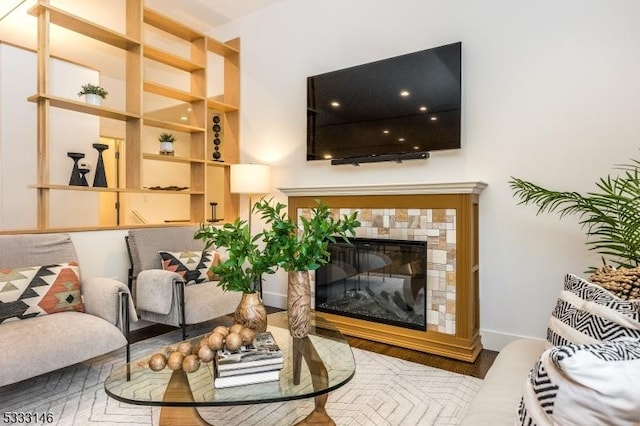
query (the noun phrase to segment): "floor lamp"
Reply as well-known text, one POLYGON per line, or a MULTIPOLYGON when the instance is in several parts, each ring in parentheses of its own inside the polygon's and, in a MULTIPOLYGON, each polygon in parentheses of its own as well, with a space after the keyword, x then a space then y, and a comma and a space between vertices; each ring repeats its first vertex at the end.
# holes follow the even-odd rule
MULTIPOLYGON (((270 172, 270 167, 265 165, 253 164, 234 164, 230 166, 230 192, 234 194, 243 194, 249 196, 248 221, 248 226, 249 234, 251 234, 251 220, 253 203, 252 202, 252 196, 257 195, 271 193, 270 172)), ((262 298, 262 278, 261 276, 258 291, 262 298)))
POLYGON ((230 192, 234 194, 241 194, 249 196, 248 226, 251 234, 251 220, 253 203, 251 198, 255 195, 267 194, 271 192, 270 171, 270 167, 266 165, 252 164, 234 164, 230 166, 230 192))

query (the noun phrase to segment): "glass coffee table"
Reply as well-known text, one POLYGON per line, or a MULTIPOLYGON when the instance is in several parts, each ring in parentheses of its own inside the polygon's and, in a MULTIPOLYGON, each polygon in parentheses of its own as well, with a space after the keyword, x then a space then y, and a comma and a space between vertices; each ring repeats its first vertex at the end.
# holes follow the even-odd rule
MULTIPOLYGON (((112 372, 105 382, 105 391, 110 397, 126 403, 155 406, 161 406, 160 425, 208 425, 197 412, 197 407, 257 404, 292 400, 314 397, 316 408, 300 424, 335 424, 325 410, 325 406, 329 392, 346 384, 355 374, 355 363, 350 346, 334 326, 319 315, 313 314, 309 336, 300 339, 291 337, 288 330, 286 311, 268 315, 268 328, 284 353, 284 366, 280 373, 280 381, 217 389, 213 387, 213 363, 202 363, 197 372, 185 373, 182 369, 175 371, 166 368, 155 373, 148 366, 149 356, 164 349, 160 347, 155 351, 133 361, 112 372)), ((186 340, 195 345, 199 343, 203 336, 186 340)))

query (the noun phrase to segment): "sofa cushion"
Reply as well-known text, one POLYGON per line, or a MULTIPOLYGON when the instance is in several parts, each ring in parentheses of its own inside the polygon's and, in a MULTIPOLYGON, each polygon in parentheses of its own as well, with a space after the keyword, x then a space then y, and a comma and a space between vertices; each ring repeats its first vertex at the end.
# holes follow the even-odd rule
POLYGON ((37 316, 66 311, 85 312, 85 307, 81 297, 80 286, 80 271, 76 262, 52 265, 0 270, 0 323, 31 318, 37 316))
POLYGON ((640 387, 640 340, 623 340, 595 344, 558 346, 547 350, 543 353, 530 373, 518 411, 520 424, 525 425, 609 425, 626 426, 637 425, 640 418, 640 399, 637 392, 640 387))
POLYGON ((71 312, 63 312, 50 315, 34 317, 28 320, 3 323, 0 327, 0 342, 10 342, 3 353, 2 366, 11 366, 3 369, 0 375, 0 386, 12 383, 67 366, 116 350, 126 345, 126 339, 117 327, 99 317, 85 313, 71 312))
POLYGON ((207 281, 212 281, 216 278, 208 269, 213 265, 218 265, 220 258, 218 252, 214 250, 206 250, 202 251, 184 251, 178 252, 160 251, 159 253, 162 259, 162 269, 178 273, 185 281, 185 285, 196 284, 207 281))
POLYGON ((551 346, 571 344, 584 344, 628 338, 640 339, 640 301, 626 301, 617 297, 605 289, 572 274, 568 274, 565 278, 564 289, 561 293, 548 324, 547 339, 551 346))

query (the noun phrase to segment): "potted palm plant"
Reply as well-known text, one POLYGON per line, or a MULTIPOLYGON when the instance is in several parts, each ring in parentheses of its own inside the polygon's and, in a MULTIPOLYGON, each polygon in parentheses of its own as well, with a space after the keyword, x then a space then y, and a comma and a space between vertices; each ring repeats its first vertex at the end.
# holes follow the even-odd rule
POLYGON ((234 314, 235 321, 259 332, 266 330, 267 321, 265 308, 260 297, 261 280, 263 274, 270 274, 275 272, 277 264, 275 247, 272 242, 262 241, 263 232, 252 236, 246 221, 237 218, 233 223, 227 223, 222 226, 215 226, 211 224, 202 224, 194 234, 194 238, 204 240, 206 249, 213 245, 226 248, 228 259, 210 267, 210 271, 219 278, 219 285, 226 291, 237 291, 243 293, 241 301, 234 314), (258 243, 262 244, 261 248, 258 243))
POLYGON ((268 244, 278 266, 288 272, 288 308, 289 328, 292 336, 298 338, 307 336, 310 316, 310 280, 309 271, 315 270, 329 261, 328 243, 340 238, 348 242, 348 235, 355 236, 355 229, 361 224, 357 219, 357 212, 335 219, 326 205, 318 201, 316 206, 311 209, 309 217, 300 216, 298 225, 286 212, 286 206, 280 202, 273 205, 270 201, 262 200, 254 206, 254 210, 261 213, 262 218, 270 228, 263 231, 263 239, 268 244))
POLYGON ((82 86, 81 85, 81 89, 78 93, 79 98, 80 97, 84 96, 87 103, 94 105, 101 105, 101 101, 107 97, 108 93, 105 89, 100 86, 95 85, 88 83, 82 86))

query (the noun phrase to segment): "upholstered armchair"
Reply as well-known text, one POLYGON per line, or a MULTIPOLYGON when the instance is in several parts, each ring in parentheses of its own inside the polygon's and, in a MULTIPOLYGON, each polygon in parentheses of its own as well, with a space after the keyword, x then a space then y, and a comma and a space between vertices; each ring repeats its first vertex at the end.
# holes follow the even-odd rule
POLYGON ((201 323, 234 312, 242 295, 236 292, 224 292, 207 274, 208 267, 219 255, 218 251, 203 252, 203 241, 194 239, 197 226, 178 226, 176 227, 149 228, 129 230, 126 240, 131 262, 130 277, 129 282, 135 302, 137 312, 143 320, 174 326, 182 328, 184 338, 186 338, 186 326, 201 323))

